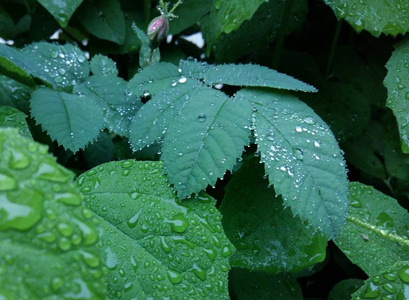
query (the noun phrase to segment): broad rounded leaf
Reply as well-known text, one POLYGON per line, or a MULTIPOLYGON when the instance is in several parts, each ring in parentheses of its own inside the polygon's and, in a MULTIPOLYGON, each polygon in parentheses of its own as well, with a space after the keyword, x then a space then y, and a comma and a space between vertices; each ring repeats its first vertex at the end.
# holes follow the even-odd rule
POLYGON ((407 106, 409 102, 409 41, 408 39, 396 45, 394 52, 385 67, 389 70, 385 78, 384 83, 388 91, 387 107, 391 108, 397 120, 399 130, 402 142, 402 151, 405 153, 409 153, 409 110, 407 106))
POLYGON ((256 159, 246 160, 237 172, 233 173, 233 179, 228 183, 223 201, 219 209, 223 215, 223 226, 227 236, 237 249, 230 259, 230 264, 234 267, 246 268, 250 270, 262 271, 270 273, 295 273, 324 260, 326 253, 326 238, 319 234, 315 234, 313 229, 292 214, 290 210, 283 207, 282 197, 277 197, 273 189, 268 187, 268 179, 263 179, 264 167, 256 159))
POLYGON ((125 161, 113 162, 101 165, 80 176, 76 182, 85 196, 85 201, 90 209, 100 216, 101 222, 99 233, 100 245, 106 256, 106 265, 109 270, 108 294, 112 297, 119 297, 130 299, 160 299, 168 297, 177 298, 228 299, 227 278, 229 268, 228 259, 234 248, 225 236, 220 222, 221 216, 215 207, 215 200, 205 194, 179 203, 162 173, 162 162, 125 161))
POLYGON ((15 127, 19 129, 19 133, 23 136, 29 139, 32 139, 32 137, 26 121, 26 115, 20 111, 14 108, 5 106, 1 106, 0 109, 0 127, 15 127))
POLYGON ((393 264, 377 273, 377 274, 368 279, 360 289, 352 295, 352 300, 369 299, 408 299, 409 297, 409 261, 401 261, 393 264))
POLYGON ((95 225, 98 221, 90 210, 82 205, 82 196, 72 183, 74 174, 58 165, 55 159, 47 153, 47 147, 28 140, 19 135, 17 129, 0 129, 0 271, 0 299, 101 299, 106 295, 105 278, 105 268, 100 258, 100 252, 96 245, 98 237, 95 225))
POLYGON ((85 147, 87 144, 95 139, 103 128, 103 115, 95 98, 74 95, 62 92, 58 92, 45 88, 39 88, 32 94, 31 105, 31 112, 37 123, 41 124, 43 129, 47 131, 51 138, 55 140, 66 149, 69 149, 74 152, 85 147))
POLYGON ((66 27, 71 17, 80 4, 84 1, 82 0, 61 0, 57 1, 41 0, 37 0, 55 19, 61 27, 66 27))
POLYGON ((251 101, 256 111, 254 129, 259 150, 261 154, 261 160, 265 165, 265 171, 274 187, 277 193, 282 195, 286 206, 290 206, 294 214, 298 214, 302 220, 308 220, 309 224, 331 238, 335 238, 341 231, 345 223, 348 202, 347 195, 347 179, 345 167, 341 151, 332 133, 328 127, 311 108, 291 95, 264 89, 244 89, 237 93, 235 97, 243 97, 251 101))
POLYGON ((409 3, 405 0, 383 1, 385 0, 324 0, 326 4, 330 6, 338 18, 346 20, 358 33, 365 30, 377 37, 382 33, 389 35, 395 36, 399 34, 404 34, 409 31, 409 24, 407 21, 409 18, 409 3))
POLYGON ((350 183, 350 192, 349 196, 350 200, 349 213, 344 229, 336 241, 337 246, 343 251, 352 262, 360 267, 370 276, 376 275, 381 270, 399 260, 409 260, 409 240, 407 236, 407 231, 409 227, 409 216, 406 210, 399 205, 396 200, 385 195, 371 187, 357 182, 350 183))

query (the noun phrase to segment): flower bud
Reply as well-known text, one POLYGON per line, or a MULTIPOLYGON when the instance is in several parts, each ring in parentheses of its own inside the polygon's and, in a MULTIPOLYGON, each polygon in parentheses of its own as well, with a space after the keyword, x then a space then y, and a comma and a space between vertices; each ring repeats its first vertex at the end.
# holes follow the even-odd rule
POLYGON ((147 34, 151 41, 159 43, 166 38, 167 35, 169 31, 169 21, 166 17, 162 16, 160 16, 153 19, 148 26, 147 33, 147 34))

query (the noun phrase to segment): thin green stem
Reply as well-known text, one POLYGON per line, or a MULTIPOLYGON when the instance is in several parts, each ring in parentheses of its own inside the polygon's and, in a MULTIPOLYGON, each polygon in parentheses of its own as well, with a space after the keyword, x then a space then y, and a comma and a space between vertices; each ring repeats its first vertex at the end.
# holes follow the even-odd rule
MULTIPOLYGON (((178 2, 174 5, 169 13, 170 16, 178 6, 182 3, 183 3, 183 0, 178 0, 178 2)), ((164 0, 160 0, 162 1, 164 0)))
POLYGON ((331 71, 332 71, 333 61, 340 32, 342 23, 342 19, 339 19, 336 26, 332 42, 330 51, 328 57, 325 73, 326 77, 328 77, 329 76, 331 71))
POLYGON ((281 55, 284 39, 287 29, 287 27, 291 11, 291 9, 293 5, 293 0, 286 0, 282 17, 280 27, 277 34, 277 39, 274 51, 272 66, 274 69, 277 68, 281 55))

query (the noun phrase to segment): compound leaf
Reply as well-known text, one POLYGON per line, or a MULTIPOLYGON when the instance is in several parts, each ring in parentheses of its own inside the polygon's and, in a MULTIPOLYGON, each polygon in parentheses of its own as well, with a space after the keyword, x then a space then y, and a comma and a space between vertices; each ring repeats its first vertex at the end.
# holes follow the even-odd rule
POLYGON ((352 300, 369 299, 408 299, 409 295, 409 261, 398 261, 382 270, 367 280, 361 288, 352 295, 352 300))
POLYGON ((223 201, 219 209, 223 216, 223 227, 227 236, 237 249, 230 259, 230 264, 234 267, 246 268, 250 270, 261 271, 272 273, 295 273, 324 260, 325 256, 326 238, 319 234, 315 234, 313 229, 292 214, 290 210, 284 208, 282 198, 275 195, 274 189, 268 187, 268 179, 263 179, 264 167, 256 159, 246 160, 237 172, 233 173, 233 179, 228 183, 223 201))
POLYGON ((399 34, 404 34, 409 31, 409 25, 406 21, 409 17, 409 2, 402 0, 389 1, 379 0, 364 1, 360 0, 324 0, 326 4, 330 6, 339 19, 345 19, 358 33, 364 30, 369 32, 376 37, 379 37, 381 33, 394 36, 394 37, 399 34))
POLYGON ((284 204, 291 207, 294 214, 298 214, 302 220, 308 220, 309 224, 331 238, 335 238, 341 231, 345 222, 348 202, 347 195, 347 178, 343 159, 338 145, 332 133, 326 124, 316 115, 312 109, 292 95, 264 89, 244 89, 237 93, 235 97, 243 97, 249 100, 255 109, 255 119, 254 130, 262 161, 265 165, 265 171, 278 194, 283 195, 284 204))
POLYGON ((229 268, 228 259, 234 248, 225 236, 220 223, 221 215, 215 207, 215 200, 206 194, 178 203, 162 172, 162 163, 127 160, 119 162, 111 162, 97 167, 80 176, 76 182, 85 196, 85 202, 101 219, 99 234, 101 249, 106 253, 106 265, 109 269, 108 292, 113 298, 120 293, 123 298, 158 299, 176 295, 181 298, 228 299, 227 278, 229 268))
POLYGON ((74 13, 78 7, 84 0, 69 0, 71 1, 65 0, 54 1, 42 0, 37 0, 55 19, 61 27, 66 27, 71 17, 74 13))
POLYGON ((99 38, 116 43, 120 45, 124 43, 126 35, 125 20, 119 1, 101 0, 86 0, 77 11, 78 18, 87 31, 99 38))
POLYGON ((407 104, 409 104, 409 79, 407 75, 409 74, 409 40, 406 40, 396 45, 395 49, 386 65, 388 72, 385 78, 384 83, 388 91, 388 95, 387 106, 392 109, 397 121, 402 143, 402 151, 405 153, 409 153, 409 111, 407 108, 407 104))
POLYGON ((127 82, 121 78, 113 75, 95 75, 89 77, 86 82, 74 88, 74 92, 87 98, 94 98, 98 99, 98 105, 104 113, 104 126, 116 134, 128 137, 131 121, 136 112, 143 103, 131 92, 127 90, 127 82))
POLYGON ((46 153, 48 148, 20 136, 17 129, 0 129, 0 262, 2 273, 0 277, 0 298, 5 299, 101 299, 105 297, 106 291, 105 283, 106 275, 101 261, 99 249, 96 244, 98 237, 95 225, 98 221, 90 210, 82 205, 82 196, 72 183, 74 174, 57 164, 55 158, 46 153))
POLYGON ((250 64, 241 65, 231 64, 218 65, 214 66, 194 61, 181 61, 179 66, 183 75, 202 80, 209 85, 224 84, 236 86, 268 87, 272 88, 290 90, 309 92, 316 92, 317 90, 313 87, 292 77, 269 68, 262 66, 250 64))
POLYGON ((0 127, 15 127, 19 129, 19 133, 23 136, 29 139, 32 139, 32 137, 26 121, 26 115, 20 111, 12 107, 2 106, 0 108, 0 127))
POLYGON ((352 262, 362 268, 369 276, 373 276, 377 274, 383 269, 397 261, 404 260, 409 260, 409 240, 407 237, 407 228, 409 228, 409 220, 407 211, 398 204, 395 199, 389 197, 369 186, 356 182, 350 184, 349 202, 350 200, 349 213, 344 229, 336 241, 337 245, 348 257, 352 262))
MULTIPOLYGON (((87 60, 83 52, 77 47, 71 44, 67 44, 63 46, 44 42, 30 44, 21 50, 17 50, 5 45, 0 44, 0 57, 4 57, 0 62, 8 71, 11 64, 33 76, 41 79, 55 88, 63 88, 70 87, 84 80, 89 74, 89 68, 87 60)), ((21 77, 26 78, 20 71, 16 71, 14 75, 20 75, 20 78, 11 77, 25 84, 25 80, 21 80, 21 77)), ((7 76, 9 72, 5 72, 7 76)))
POLYGON ((62 92, 58 92, 45 88, 39 88, 32 94, 31 105, 31 112, 37 123, 41 124, 43 129, 47 131, 51 138, 55 140, 66 149, 69 149, 74 152, 85 147, 90 142, 97 138, 99 133, 103 128, 103 119, 102 110, 99 109, 99 104, 95 98, 74 95, 62 92))

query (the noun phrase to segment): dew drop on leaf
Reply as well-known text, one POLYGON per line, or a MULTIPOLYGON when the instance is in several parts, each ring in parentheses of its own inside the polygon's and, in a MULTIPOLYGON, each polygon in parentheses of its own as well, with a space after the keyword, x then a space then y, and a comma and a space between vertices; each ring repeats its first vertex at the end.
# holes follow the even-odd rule
POLYGON ((206 115, 203 113, 202 113, 198 115, 197 120, 200 122, 204 122, 206 119, 206 115))

